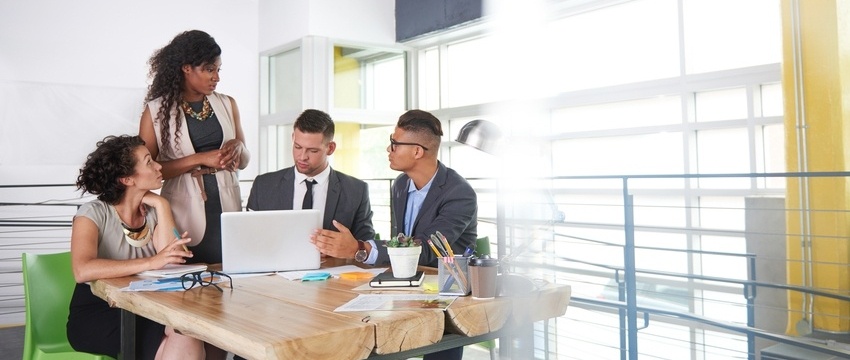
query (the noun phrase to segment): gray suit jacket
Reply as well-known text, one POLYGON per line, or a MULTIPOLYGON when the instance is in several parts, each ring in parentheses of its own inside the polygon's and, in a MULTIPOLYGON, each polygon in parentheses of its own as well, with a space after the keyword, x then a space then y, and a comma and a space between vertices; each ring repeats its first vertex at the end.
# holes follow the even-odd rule
MULTIPOLYGON (((363 240, 370 240, 375 238, 375 232, 372 222, 372 212, 369 199, 368 186, 365 182, 335 170, 331 169, 329 176, 328 190, 324 212, 323 229, 336 230, 331 221, 336 220, 349 228, 356 239, 363 240)), ((253 183, 247 203, 247 209, 255 211, 272 210, 291 210, 294 196, 294 168, 291 167, 257 176, 253 183)))
MULTIPOLYGON (((412 233, 415 238, 426 240, 438 230, 446 237, 456 255, 462 254, 467 247, 475 243, 477 236, 477 196, 470 184, 454 170, 446 167, 439 161, 437 172, 412 228, 412 233)), ((393 237, 404 230, 404 222, 408 192, 409 177, 405 174, 398 176, 392 187, 392 215, 394 219, 392 231, 393 237)), ((423 242, 424 246, 420 255, 419 265, 437 267, 437 258, 427 243, 423 242)), ((375 265, 389 264, 389 259, 385 247, 378 245, 379 254, 375 265)))

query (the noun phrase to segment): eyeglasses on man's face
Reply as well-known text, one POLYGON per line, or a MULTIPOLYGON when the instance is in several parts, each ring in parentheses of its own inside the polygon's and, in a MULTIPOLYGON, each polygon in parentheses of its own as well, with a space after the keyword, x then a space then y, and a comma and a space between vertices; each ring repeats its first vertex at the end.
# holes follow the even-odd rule
POLYGON ((423 145, 417 143, 401 142, 395 141, 392 137, 392 135, 390 135, 390 145, 391 151, 395 151, 397 146, 402 145, 418 146, 423 148, 424 150, 428 151, 429 149, 423 145))
POLYGON ((189 290, 198 284, 203 287, 207 287, 211 285, 223 293, 223 289, 216 284, 222 281, 227 280, 231 289, 232 289, 232 279, 229 275, 215 271, 207 270, 192 273, 188 273, 181 275, 181 282, 184 289, 189 290))

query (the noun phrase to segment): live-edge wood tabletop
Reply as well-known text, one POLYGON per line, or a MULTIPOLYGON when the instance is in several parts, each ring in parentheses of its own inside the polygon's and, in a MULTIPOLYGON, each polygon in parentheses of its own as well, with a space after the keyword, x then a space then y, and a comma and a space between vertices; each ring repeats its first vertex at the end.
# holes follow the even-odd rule
MULTIPOLYGON (((212 287, 199 287, 179 292, 131 292, 120 291, 138 276, 98 280, 91 283, 93 293, 106 300, 109 304, 174 328, 180 332, 192 336, 249 359, 284 359, 307 358, 338 359, 365 359, 371 354, 390 354, 438 343, 445 332, 474 336, 493 332, 513 323, 528 323, 563 315, 569 302, 570 287, 563 285, 547 285, 521 296, 482 300, 459 296, 445 312, 437 310, 341 312, 333 311, 357 296, 359 292, 351 290, 369 280, 352 280, 332 279, 316 282, 290 281, 278 275, 233 278, 233 290, 223 286, 223 293, 212 287)), ((334 262, 322 266, 337 266, 334 262)))

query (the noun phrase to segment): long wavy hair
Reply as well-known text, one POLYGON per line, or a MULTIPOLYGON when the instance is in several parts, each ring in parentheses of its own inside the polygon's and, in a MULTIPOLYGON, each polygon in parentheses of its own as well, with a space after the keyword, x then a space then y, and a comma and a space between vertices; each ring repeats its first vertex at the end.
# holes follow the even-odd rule
POLYGON ((193 67, 208 64, 214 63, 221 54, 221 48, 208 33, 198 30, 190 30, 177 35, 169 44, 154 52, 148 62, 150 68, 148 76, 153 79, 145 98, 145 103, 158 98, 162 98, 162 105, 157 114, 152 114, 153 120, 160 123, 162 151, 168 150, 173 152, 179 147, 181 123, 178 118, 174 118, 175 134, 174 144, 170 147, 169 130, 172 122, 171 109, 180 101, 185 81, 182 66, 187 64, 193 67))
POLYGON ((88 155, 84 166, 80 169, 76 183, 77 189, 97 196, 100 200, 113 205, 117 203, 126 191, 126 186, 121 183, 120 179, 134 174, 136 162, 134 151, 138 146, 144 146, 145 142, 138 136, 123 135, 119 136, 109 136, 98 142, 94 151, 88 155))

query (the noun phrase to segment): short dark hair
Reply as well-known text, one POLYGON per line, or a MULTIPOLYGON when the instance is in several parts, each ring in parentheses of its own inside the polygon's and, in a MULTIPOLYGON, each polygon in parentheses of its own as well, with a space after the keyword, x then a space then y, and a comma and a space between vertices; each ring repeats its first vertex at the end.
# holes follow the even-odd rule
POLYGON ((434 149, 438 149, 440 145, 443 133, 440 120, 432 114, 426 111, 415 109, 406 112, 400 116, 396 126, 401 129, 415 134, 428 143, 428 147, 434 149))
POLYGON ((330 141, 333 139, 335 131, 335 126, 333 121, 329 115, 322 111, 314 109, 307 109, 300 114, 293 125, 293 129, 297 129, 305 133, 322 133, 325 141, 330 141))
POLYGON ((136 160, 134 156, 134 150, 139 146, 144 146, 145 142, 138 136, 123 135, 119 136, 109 136, 98 142, 94 151, 88 155, 84 166, 80 169, 76 184, 77 188, 94 195, 99 199, 110 204, 116 204, 124 194, 126 187, 120 182, 120 178, 133 175, 135 171, 136 160))

